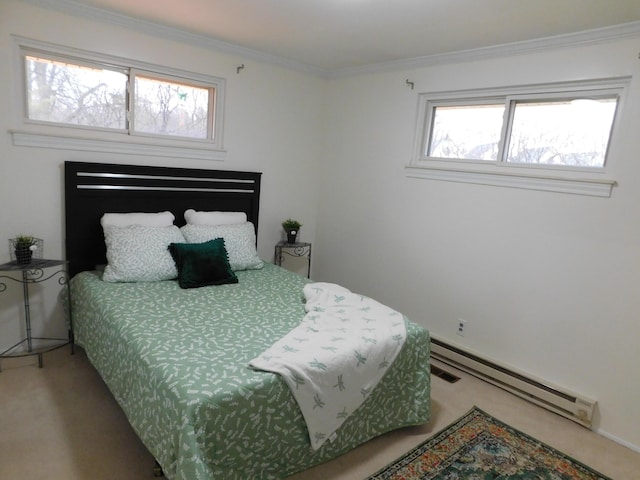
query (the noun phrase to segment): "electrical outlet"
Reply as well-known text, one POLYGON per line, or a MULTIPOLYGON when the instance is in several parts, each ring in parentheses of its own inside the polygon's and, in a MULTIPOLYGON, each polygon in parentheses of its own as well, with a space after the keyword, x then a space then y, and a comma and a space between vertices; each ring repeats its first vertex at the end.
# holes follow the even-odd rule
POLYGON ((458 319, 457 334, 457 335, 461 336, 465 336, 466 325, 467 321, 462 319, 458 319))

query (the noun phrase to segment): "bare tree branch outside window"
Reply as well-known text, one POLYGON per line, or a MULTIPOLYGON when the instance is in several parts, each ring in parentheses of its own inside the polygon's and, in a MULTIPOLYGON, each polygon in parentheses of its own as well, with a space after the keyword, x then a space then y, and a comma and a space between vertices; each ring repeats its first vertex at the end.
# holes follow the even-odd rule
POLYGON ((157 133, 195 138, 207 138, 209 93, 209 88, 189 86, 158 79, 136 75, 135 127, 136 132, 157 133))
POLYGON ((53 57, 25 55, 26 88, 27 96, 27 117, 31 120, 147 134, 213 140, 214 112, 210 111, 210 97, 215 98, 215 87, 192 84, 162 76, 157 77, 133 73, 127 68, 91 66, 76 64, 71 60, 63 61, 53 57), (132 112, 128 112, 127 83, 134 81, 132 112), (133 119, 133 124, 129 126, 128 119, 133 119))
POLYGON ((428 131, 425 153, 427 157, 450 159, 500 161, 516 164, 569 166, 576 167, 603 167, 617 104, 617 95, 611 95, 600 98, 589 98, 578 96, 561 100, 507 101, 503 104, 435 105, 431 111, 431 126, 428 131), (504 160, 498 158, 501 142, 504 142, 506 154, 504 160), (504 115, 507 103, 510 107, 508 111, 510 116, 504 115), (503 131, 507 132, 506 139, 500 139, 503 131), (505 130, 504 122, 510 122, 505 130))
POLYGON ((28 100, 28 115, 30 119, 61 123, 106 128, 125 129, 125 95, 127 78, 125 74, 111 70, 92 68, 46 59, 27 56, 26 65, 28 100))

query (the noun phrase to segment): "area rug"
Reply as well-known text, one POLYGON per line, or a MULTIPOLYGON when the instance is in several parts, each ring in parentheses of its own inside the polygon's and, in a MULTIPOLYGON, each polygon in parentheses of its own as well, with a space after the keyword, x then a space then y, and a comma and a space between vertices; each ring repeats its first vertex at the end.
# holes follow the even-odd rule
POLYGON ((546 480, 612 480, 587 466, 492 417, 475 406, 464 416, 436 435, 372 476, 367 480, 546 480))

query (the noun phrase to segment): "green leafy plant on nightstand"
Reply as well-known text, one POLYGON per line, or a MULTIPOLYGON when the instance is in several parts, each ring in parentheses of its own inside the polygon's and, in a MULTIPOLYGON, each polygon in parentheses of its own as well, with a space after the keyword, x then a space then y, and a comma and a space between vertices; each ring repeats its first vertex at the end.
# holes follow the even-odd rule
POLYGON ((14 238, 11 242, 13 246, 16 259, 16 262, 21 265, 25 265, 31 262, 33 254, 37 249, 37 240, 34 236, 20 234, 14 238))
POLYGON ((289 218, 282 222, 282 226, 287 235, 287 243, 296 243, 297 236, 299 232, 299 230, 302 225, 299 221, 289 218))

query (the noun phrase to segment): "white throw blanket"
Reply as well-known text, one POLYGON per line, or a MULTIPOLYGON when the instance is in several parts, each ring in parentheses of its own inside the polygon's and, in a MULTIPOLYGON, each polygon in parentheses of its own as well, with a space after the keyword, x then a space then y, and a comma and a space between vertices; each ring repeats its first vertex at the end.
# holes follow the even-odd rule
POLYGON ((253 368, 280 374, 291 389, 307 424, 312 448, 316 450, 326 441, 334 438, 339 427, 366 399, 382 378, 401 350, 406 338, 406 330, 403 315, 369 298, 353 293, 338 285, 326 283, 311 283, 304 287, 307 313, 301 324, 248 364, 253 368))

